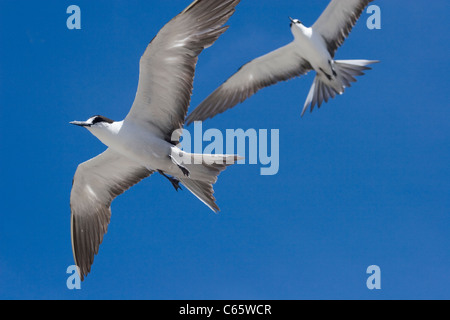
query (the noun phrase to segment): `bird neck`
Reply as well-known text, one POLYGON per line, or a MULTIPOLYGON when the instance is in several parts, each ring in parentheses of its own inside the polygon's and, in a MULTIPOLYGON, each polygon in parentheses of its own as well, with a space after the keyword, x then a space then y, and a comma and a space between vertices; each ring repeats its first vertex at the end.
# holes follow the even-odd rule
POLYGON ((298 25, 293 28, 292 32, 295 38, 300 40, 309 39, 312 37, 312 28, 305 27, 304 25, 298 25))
POLYGON ((124 121, 119 121, 121 122, 106 123, 98 126, 94 126, 89 129, 89 131, 103 143, 108 146, 112 143, 111 142, 115 140, 122 128, 123 122, 124 121))

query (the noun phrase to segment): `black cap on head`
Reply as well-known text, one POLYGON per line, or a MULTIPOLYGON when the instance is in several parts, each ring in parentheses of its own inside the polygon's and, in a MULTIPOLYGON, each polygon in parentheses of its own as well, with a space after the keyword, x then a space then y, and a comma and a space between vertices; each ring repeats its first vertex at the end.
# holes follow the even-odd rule
POLYGON ((97 115, 92 122, 92 124, 95 124, 101 122, 105 122, 111 124, 114 122, 114 121, 106 117, 99 115, 97 115))

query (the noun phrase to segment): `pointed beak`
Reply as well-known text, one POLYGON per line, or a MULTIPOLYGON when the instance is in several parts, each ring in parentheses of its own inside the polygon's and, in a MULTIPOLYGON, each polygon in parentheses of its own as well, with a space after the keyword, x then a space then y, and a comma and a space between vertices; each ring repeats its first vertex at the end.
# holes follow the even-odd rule
POLYGON ((290 21, 290 26, 292 29, 292 27, 295 23, 294 24, 294 19, 290 17, 289 18, 291 22, 290 21))
POLYGON ((91 126, 91 125, 85 122, 76 121, 72 121, 71 123, 70 121, 70 124, 75 125, 82 127, 87 127, 91 126))

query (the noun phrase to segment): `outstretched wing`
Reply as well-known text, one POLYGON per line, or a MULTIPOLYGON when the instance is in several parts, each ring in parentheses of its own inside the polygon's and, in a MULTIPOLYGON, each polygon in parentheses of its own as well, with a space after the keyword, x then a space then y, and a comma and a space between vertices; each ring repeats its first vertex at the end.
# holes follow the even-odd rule
POLYGON ((333 58, 334 57, 336 50, 342 45, 361 15, 366 6, 374 0, 332 0, 326 9, 312 27, 314 31, 322 35, 327 45, 328 50, 333 58))
POLYGON ((98 253, 99 247, 107 230, 111 215, 110 205, 114 198, 121 194, 140 181, 152 174, 152 172, 108 148, 104 153, 86 162, 79 165, 74 177, 70 200, 71 212, 71 233, 73 253, 76 265, 79 267, 81 281, 89 273, 94 260, 94 256, 98 253))
POLYGON ((268 54, 258 58, 245 65, 201 103, 187 118, 187 123, 189 124, 195 121, 202 121, 215 116, 233 107, 247 99, 263 88, 305 74, 312 69, 311 65, 299 55, 293 42, 268 54))
POLYGON ((211 46, 228 27, 222 27, 235 11, 235 7, 241 0, 197 0, 163 27, 147 48, 140 61, 140 70, 139 83, 135 100, 131 110, 126 120, 149 126, 156 134, 160 133, 162 138, 169 142, 173 132, 183 126, 193 88, 193 80, 198 56, 204 48, 211 46))

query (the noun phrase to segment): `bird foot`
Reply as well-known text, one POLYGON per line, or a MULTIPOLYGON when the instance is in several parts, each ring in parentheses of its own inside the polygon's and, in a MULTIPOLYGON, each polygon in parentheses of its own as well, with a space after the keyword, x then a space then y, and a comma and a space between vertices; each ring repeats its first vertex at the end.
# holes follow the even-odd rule
POLYGON ((171 177, 170 176, 169 181, 170 181, 177 192, 180 190, 183 190, 180 185, 180 181, 175 178, 171 177))
POLYGON ((170 157, 173 163, 177 165, 178 167, 186 177, 189 177, 190 176, 190 172, 187 168, 180 164, 171 156, 170 157))
POLYGON ((177 192, 180 190, 183 190, 180 185, 180 181, 177 179, 173 177, 167 175, 163 172, 162 171, 158 171, 160 174, 169 180, 177 192))

